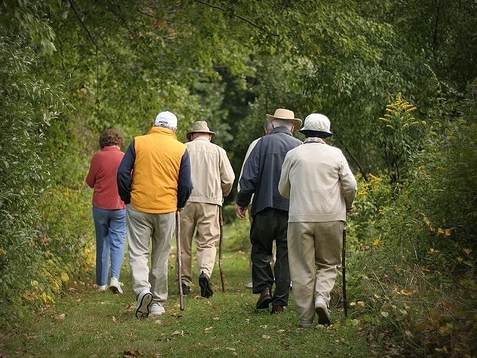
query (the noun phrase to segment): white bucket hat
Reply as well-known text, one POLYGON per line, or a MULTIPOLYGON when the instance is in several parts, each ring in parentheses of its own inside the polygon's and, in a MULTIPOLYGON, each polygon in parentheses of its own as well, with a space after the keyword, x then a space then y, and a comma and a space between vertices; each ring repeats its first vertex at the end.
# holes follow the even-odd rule
POLYGON ((319 137, 325 138, 331 136, 332 132, 330 130, 330 121, 327 116, 320 114, 316 113, 312 113, 305 118, 304 125, 300 132, 304 134, 311 133, 318 134, 319 137))
POLYGON ((267 114, 267 119, 271 122, 276 119, 283 120, 291 122, 294 126, 295 128, 299 128, 302 124, 302 120, 298 118, 294 118, 294 112, 290 110, 281 108, 275 110, 274 115, 267 114))

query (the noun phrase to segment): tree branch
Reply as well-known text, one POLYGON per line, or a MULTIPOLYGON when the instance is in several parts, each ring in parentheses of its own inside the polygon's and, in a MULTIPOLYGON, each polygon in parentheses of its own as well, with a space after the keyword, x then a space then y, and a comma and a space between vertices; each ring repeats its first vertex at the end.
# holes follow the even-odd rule
MULTIPOLYGON (((278 34, 274 33, 270 33, 269 31, 262 27, 254 23, 250 20, 242 16, 237 14, 234 12, 230 13, 235 17, 236 17, 247 23, 252 26, 260 30, 268 33, 273 36, 278 36, 278 34)), ((219 10, 225 13, 226 11, 225 9, 219 6, 208 3, 204 1, 199 0, 195 0, 196 2, 219 10)))
POLYGON ((86 31, 87 35, 97 50, 103 53, 103 52, 98 44, 97 44, 89 30, 82 20, 80 15, 76 8, 76 7, 73 0, 69 0, 69 2, 76 16, 84 30, 86 31))

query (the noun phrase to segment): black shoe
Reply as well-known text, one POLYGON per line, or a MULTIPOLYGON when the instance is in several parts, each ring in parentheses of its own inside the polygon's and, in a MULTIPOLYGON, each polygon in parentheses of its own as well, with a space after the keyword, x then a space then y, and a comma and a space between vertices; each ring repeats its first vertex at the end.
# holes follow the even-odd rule
POLYGON ((257 300, 256 308, 259 309, 263 309, 268 308, 270 304, 272 301, 272 297, 270 292, 270 288, 266 287, 261 293, 258 302, 257 300))
POLYGON ((282 305, 276 304, 275 303, 272 307, 272 309, 270 313, 273 314, 277 314, 282 313, 285 309, 287 307, 282 305))
POLYGON ((199 277, 199 283, 201 290, 201 296, 207 298, 212 296, 213 295, 213 291, 210 282, 209 277, 203 272, 202 272, 199 277))
POLYGON ((183 295, 189 295, 190 293, 190 287, 187 285, 183 283, 181 284, 182 288, 182 291, 183 295))

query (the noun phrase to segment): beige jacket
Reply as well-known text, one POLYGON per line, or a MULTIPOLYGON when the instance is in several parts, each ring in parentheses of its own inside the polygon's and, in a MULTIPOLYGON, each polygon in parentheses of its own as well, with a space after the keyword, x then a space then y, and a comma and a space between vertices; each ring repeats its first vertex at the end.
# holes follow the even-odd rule
POLYGON ((235 177, 233 169, 224 149, 204 138, 196 138, 195 140, 186 143, 187 149, 189 153, 191 165, 192 180, 194 188, 189 198, 190 202, 204 203, 222 205, 225 198, 231 191, 235 177))
POLYGON ((308 138, 304 144, 288 152, 284 161, 278 188, 281 195, 290 199, 289 222, 313 222, 346 221, 346 210, 351 208, 357 192, 357 182, 341 150, 320 141, 314 142, 308 138))

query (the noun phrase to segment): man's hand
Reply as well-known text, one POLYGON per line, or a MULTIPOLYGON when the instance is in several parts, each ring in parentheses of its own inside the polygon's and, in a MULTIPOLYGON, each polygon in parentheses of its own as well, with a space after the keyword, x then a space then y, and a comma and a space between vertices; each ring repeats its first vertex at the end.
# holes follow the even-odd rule
POLYGON ((239 219, 243 220, 245 218, 245 214, 247 210, 247 207, 236 206, 236 215, 239 219))

